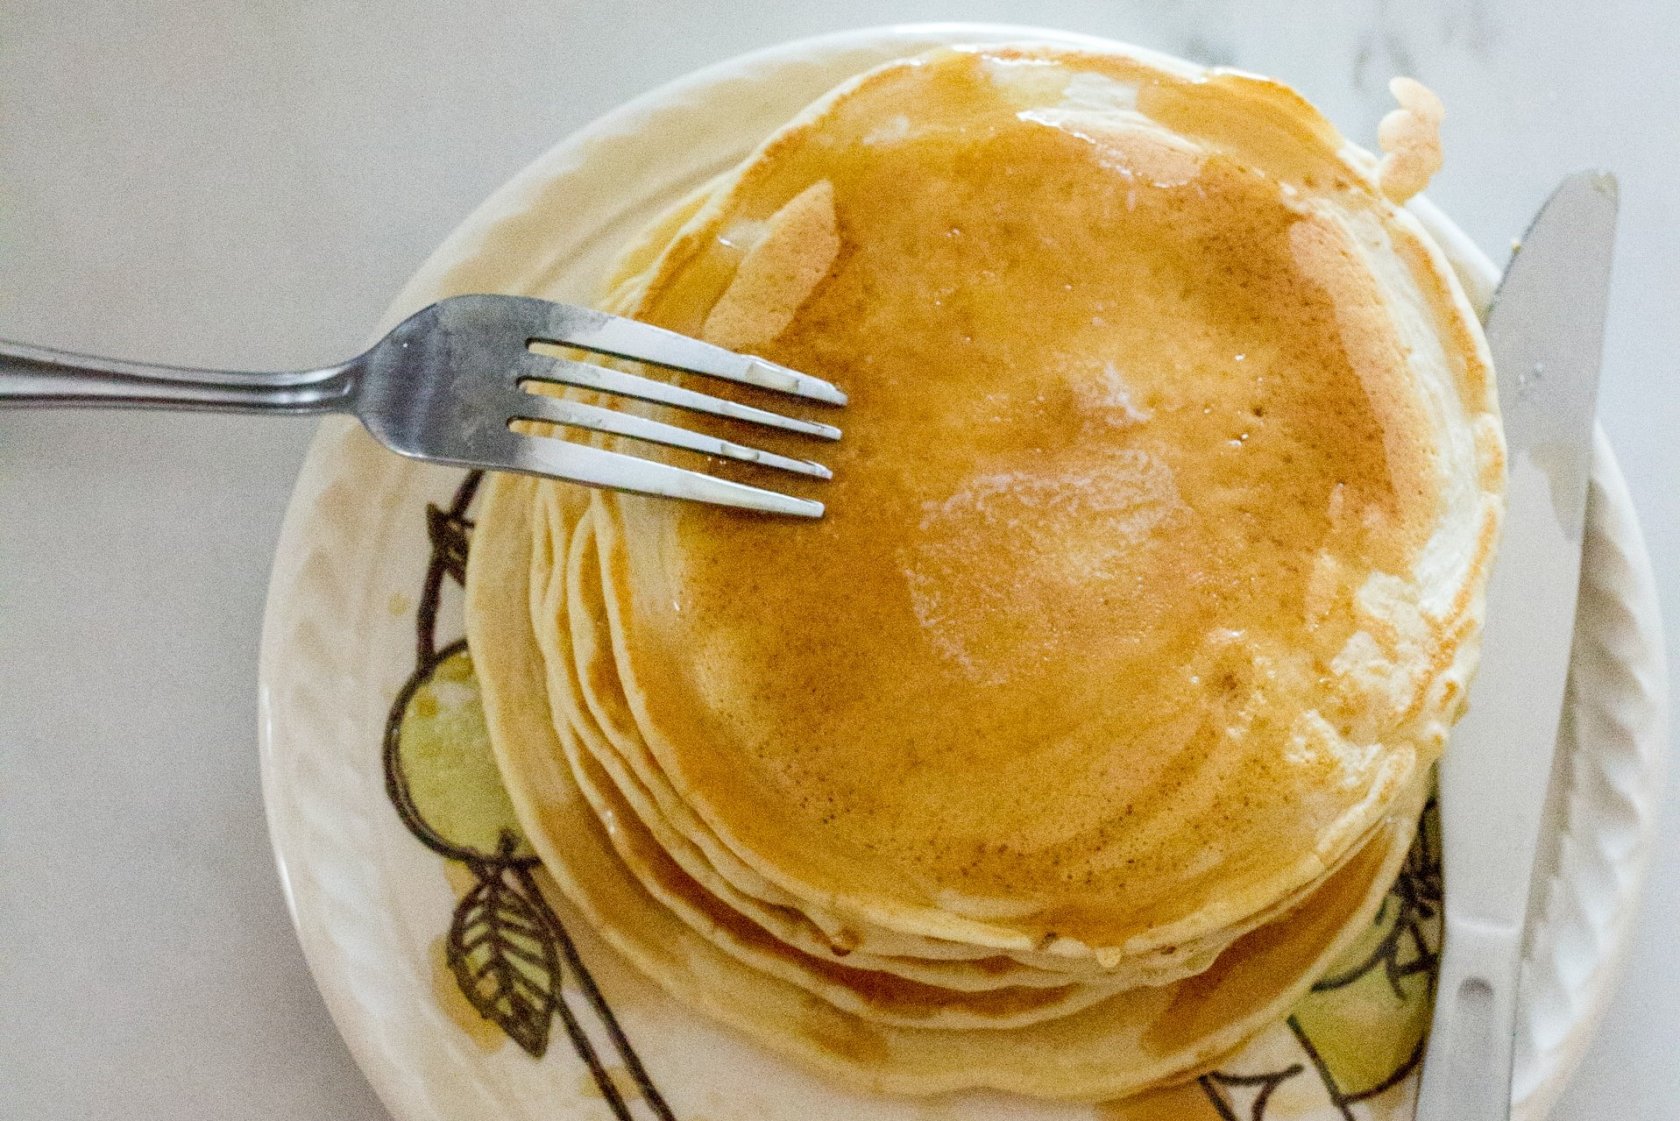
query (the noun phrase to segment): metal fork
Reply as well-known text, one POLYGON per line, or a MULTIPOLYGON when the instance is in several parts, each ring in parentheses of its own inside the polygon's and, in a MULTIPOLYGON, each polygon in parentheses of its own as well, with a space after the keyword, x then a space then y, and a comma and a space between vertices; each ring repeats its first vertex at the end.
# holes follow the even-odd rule
POLYGON ((844 405, 846 395, 826 381, 662 329, 594 310, 522 297, 468 294, 439 301, 408 318, 368 351, 340 365, 300 372, 248 373, 179 368, 92 357, 0 341, 0 406, 122 407, 293 414, 347 413, 358 417, 373 436, 396 453, 427 461, 548 476, 581 484, 778 514, 820 518, 823 504, 582 443, 516 431, 513 421, 535 421, 629 438, 826 479, 830 470, 816 462, 779 455, 628 413, 530 392, 531 384, 569 386, 834 441, 839 428, 728 401, 641 375, 530 350, 531 343, 551 343, 753 386, 831 405, 844 405))

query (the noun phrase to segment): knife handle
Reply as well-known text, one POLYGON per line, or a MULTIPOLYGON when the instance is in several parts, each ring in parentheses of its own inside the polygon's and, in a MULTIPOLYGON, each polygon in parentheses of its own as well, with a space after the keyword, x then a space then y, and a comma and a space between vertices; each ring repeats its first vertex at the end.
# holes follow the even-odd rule
POLYGON ((1522 944, 1522 927, 1492 924, 1449 912, 1445 919, 1428 1058, 1423 1068, 1415 1121, 1508 1121, 1510 1115, 1516 999, 1522 944))

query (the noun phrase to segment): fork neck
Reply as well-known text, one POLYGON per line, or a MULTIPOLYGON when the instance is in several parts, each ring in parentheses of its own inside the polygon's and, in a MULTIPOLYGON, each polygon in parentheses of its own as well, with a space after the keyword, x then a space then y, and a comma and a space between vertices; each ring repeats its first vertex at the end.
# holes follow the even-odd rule
POLYGON ((352 410, 362 361, 359 357, 343 364, 309 371, 257 373, 219 371, 131 362, 72 353, 0 340, 0 407, 100 407, 177 409, 227 412, 311 414, 352 410))

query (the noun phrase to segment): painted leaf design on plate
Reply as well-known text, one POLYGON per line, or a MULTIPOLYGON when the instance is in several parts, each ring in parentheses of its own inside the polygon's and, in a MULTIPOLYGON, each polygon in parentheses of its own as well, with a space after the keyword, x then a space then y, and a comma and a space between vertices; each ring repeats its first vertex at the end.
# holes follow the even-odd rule
POLYGON ((448 575, 459 583, 464 583, 466 563, 472 526, 472 522, 455 510, 444 510, 435 505, 428 505, 426 512, 428 533, 434 557, 448 575))
POLYGON ((1265 1121, 1268 1105, 1279 1086, 1302 1072, 1302 1064, 1293 1064, 1284 1069, 1255 1075, 1237 1075, 1216 1071, 1201 1077, 1198 1082, 1218 1108, 1222 1119, 1228 1118, 1232 1121, 1265 1121))
POLYGON ((1289 1022, 1337 1101, 1344 1107, 1378 1097, 1411 1075, 1421 1059, 1431 1012, 1431 993, 1440 950, 1442 878, 1438 805, 1432 797, 1424 812, 1408 859, 1372 925, 1294 1010, 1289 1022))
POLYGON ((508 865, 474 861, 471 865, 480 881, 460 900, 448 936, 446 951, 450 966, 463 993, 481 1015, 499 1025, 525 1052, 540 1057, 547 1049, 550 1024, 561 999, 562 965, 540 901, 528 898, 524 880, 508 865))

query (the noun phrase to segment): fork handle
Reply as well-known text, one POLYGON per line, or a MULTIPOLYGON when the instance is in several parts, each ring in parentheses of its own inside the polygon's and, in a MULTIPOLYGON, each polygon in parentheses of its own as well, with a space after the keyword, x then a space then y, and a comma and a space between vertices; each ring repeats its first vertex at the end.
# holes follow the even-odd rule
POLYGON ((102 407, 301 414, 350 411, 360 370, 358 360, 334 367, 299 372, 247 373, 164 366, 83 355, 0 340, 0 407, 102 407))

